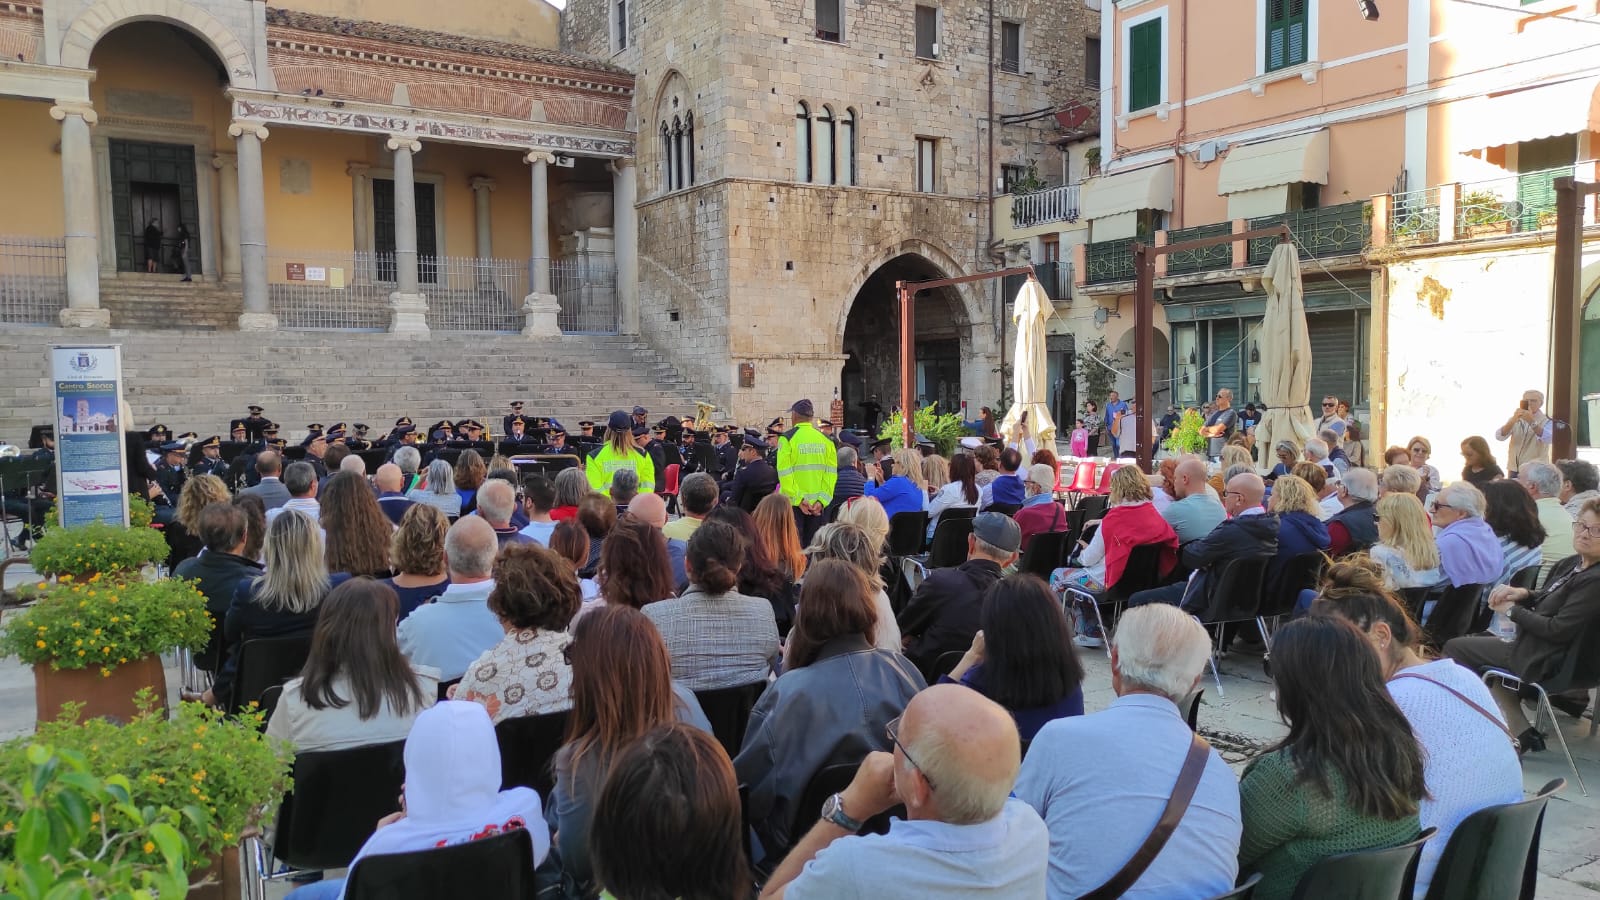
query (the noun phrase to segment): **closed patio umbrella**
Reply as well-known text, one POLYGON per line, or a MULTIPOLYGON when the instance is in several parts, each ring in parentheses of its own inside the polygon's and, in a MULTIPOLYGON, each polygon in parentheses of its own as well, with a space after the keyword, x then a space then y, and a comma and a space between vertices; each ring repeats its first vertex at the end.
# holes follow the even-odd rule
POLYGON ((1040 284, 1031 276, 1024 283, 1016 298, 1012 317, 1017 329, 1017 334, 1013 364, 1013 402, 1001 423, 999 431, 1007 442, 1017 441, 1020 434, 1019 427, 1023 414, 1027 414, 1027 430, 1039 446, 1053 447, 1056 428, 1047 406, 1048 389, 1045 329, 1051 310, 1051 303, 1040 284))
POLYGON ((1266 308, 1261 327, 1262 365, 1260 395, 1266 408, 1256 429, 1256 447, 1264 448, 1262 469, 1270 468, 1273 461, 1272 448, 1281 440, 1291 440, 1301 448, 1315 435, 1315 426, 1308 407, 1312 358, 1303 300, 1303 288, 1298 258, 1294 244, 1285 242, 1276 246, 1262 277, 1262 286, 1266 294, 1266 308))

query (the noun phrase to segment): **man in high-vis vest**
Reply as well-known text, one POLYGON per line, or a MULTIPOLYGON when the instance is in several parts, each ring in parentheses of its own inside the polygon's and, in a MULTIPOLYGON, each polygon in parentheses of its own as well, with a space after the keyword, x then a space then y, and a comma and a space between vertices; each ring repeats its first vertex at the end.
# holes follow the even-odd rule
POLYGON ((630 467, 638 474, 640 494, 655 491, 654 466, 649 456, 637 448, 632 432, 632 422, 627 412, 618 410, 611 413, 608 423, 607 442, 587 460, 586 475, 592 489, 608 496, 615 471, 630 467))
POLYGON ((824 523, 824 511, 831 502, 837 478, 837 455, 833 442, 813 425, 814 407, 810 399, 801 399, 790 407, 794 427, 779 437, 777 456, 777 468, 781 491, 790 501, 793 507, 802 546, 808 546, 814 534, 824 523))

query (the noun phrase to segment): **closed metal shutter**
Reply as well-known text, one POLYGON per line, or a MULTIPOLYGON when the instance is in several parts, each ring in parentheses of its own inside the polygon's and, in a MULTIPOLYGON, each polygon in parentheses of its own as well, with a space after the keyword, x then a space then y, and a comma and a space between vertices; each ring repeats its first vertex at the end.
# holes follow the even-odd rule
POLYGON ((1250 399, 1247 395, 1242 372, 1242 353, 1248 345, 1240 345, 1240 340, 1243 336, 1240 319, 1216 319, 1211 324, 1211 355, 1213 362, 1210 381, 1211 392, 1206 399, 1212 399, 1223 387, 1233 390, 1234 406, 1241 407, 1250 399))
POLYGON ((1323 396, 1332 395, 1355 405, 1358 369, 1364 368, 1366 361, 1360 357, 1364 342, 1357 341, 1357 317, 1354 309, 1307 314, 1307 323, 1312 353, 1311 392, 1308 400, 1315 419, 1321 416, 1320 401, 1323 396))

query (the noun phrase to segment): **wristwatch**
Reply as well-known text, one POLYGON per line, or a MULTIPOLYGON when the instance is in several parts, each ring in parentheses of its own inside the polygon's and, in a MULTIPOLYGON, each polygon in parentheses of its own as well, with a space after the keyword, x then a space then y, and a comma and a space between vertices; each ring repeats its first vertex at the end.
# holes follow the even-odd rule
POLYGON ((841 793, 835 793, 824 802, 821 812, 821 819, 832 823, 844 830, 853 833, 859 832, 864 822, 848 817, 843 808, 841 793))

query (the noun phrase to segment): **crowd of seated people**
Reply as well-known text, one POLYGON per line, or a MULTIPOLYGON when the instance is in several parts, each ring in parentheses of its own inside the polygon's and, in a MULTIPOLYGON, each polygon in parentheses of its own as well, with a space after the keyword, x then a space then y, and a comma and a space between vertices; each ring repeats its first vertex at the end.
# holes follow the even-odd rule
MULTIPOLYGON (((261 637, 303 639, 306 664, 280 687, 266 733, 302 754, 406 741, 406 796, 352 861, 469 840, 488 826, 529 830, 545 896, 630 898, 765 896, 1081 896, 1111 887, 1125 898, 1211 897, 1258 873, 1254 897, 1288 898, 1315 863, 1333 854, 1404 844, 1433 827, 1418 868, 1417 897, 1425 893, 1453 829, 1474 811, 1522 798, 1519 754, 1544 745, 1513 691, 1485 687, 1477 672, 1495 666, 1531 680, 1548 679, 1600 616, 1600 500, 1590 470, 1523 458, 1509 480, 1476 441, 1461 481, 1440 476, 1421 437, 1376 473, 1324 433, 1321 446, 1278 445, 1280 469, 1268 485, 1245 444, 1226 445, 1231 467, 1176 455, 1153 477, 1127 465, 1109 476, 1106 509, 1049 581, 1016 570, 1027 541, 1074 527, 1055 458, 986 446, 942 458, 907 449, 862 467, 862 493, 830 507, 827 521, 805 545, 788 496, 773 492, 744 509, 721 501, 711 475, 684 478, 673 517, 663 496, 614 476, 603 495, 577 469, 520 479, 501 462, 464 450, 454 466, 386 464, 371 477, 342 467, 309 483, 296 462, 235 499, 192 477, 176 512, 195 545, 173 572, 197 580, 219 627, 203 659, 216 675, 202 702, 234 703, 244 645, 261 637), (1271 630, 1271 680, 1285 735, 1237 775, 1184 721, 1215 641, 1200 621, 1226 563, 1262 559, 1269 583, 1298 558, 1322 553, 1332 560, 1293 619, 1271 630), (1453 637, 1436 657, 1401 591, 1476 584, 1509 632, 1453 637), (547 716, 566 716, 548 793, 504 784, 495 726, 547 716), (929 513, 925 542, 947 512, 975 508, 963 561, 922 571, 890 553, 895 513, 929 513), (1097 633, 1081 603, 1062 605, 1064 587, 1104 594, 1140 547, 1155 547, 1155 584, 1097 633), (1193 798, 1162 852, 1136 872, 1124 872, 1181 779, 1193 778, 1193 798), (1098 639, 1109 646, 1110 705, 1084 703, 1093 678, 1079 654, 1098 639), (708 697, 748 687, 751 704, 731 745, 708 697), (854 767, 832 796, 814 799, 814 778, 832 766, 854 767), (1549 564, 1532 589, 1509 586, 1527 568, 1549 564)), ((339 897, 341 881, 303 885, 295 898, 339 897)))

